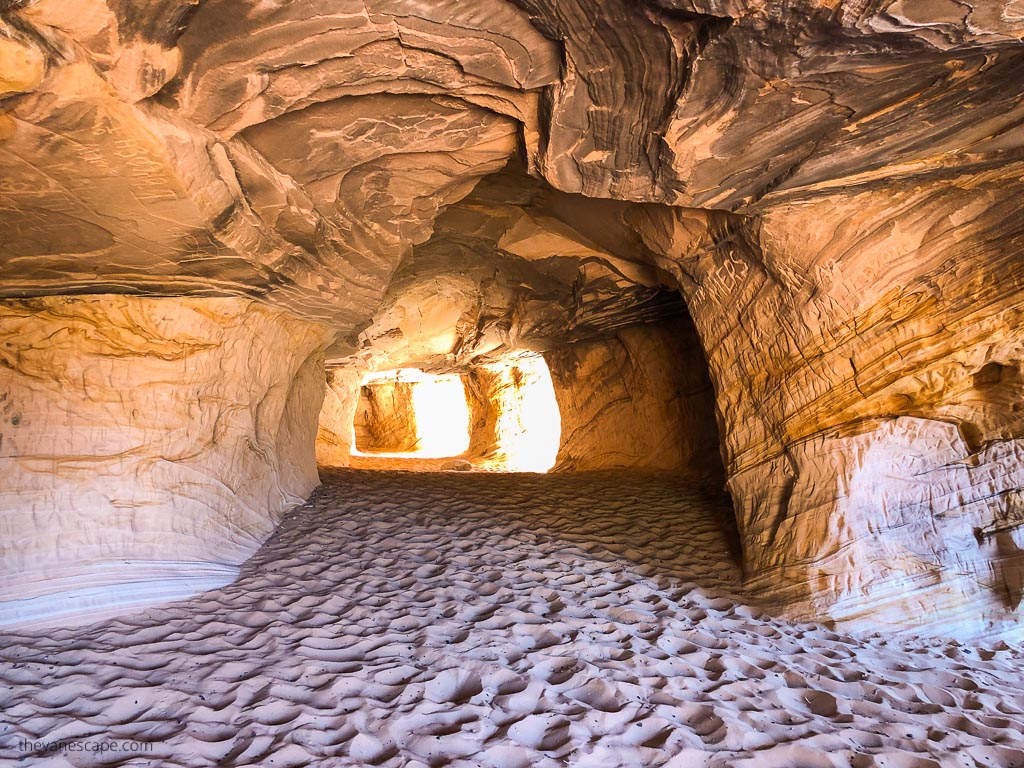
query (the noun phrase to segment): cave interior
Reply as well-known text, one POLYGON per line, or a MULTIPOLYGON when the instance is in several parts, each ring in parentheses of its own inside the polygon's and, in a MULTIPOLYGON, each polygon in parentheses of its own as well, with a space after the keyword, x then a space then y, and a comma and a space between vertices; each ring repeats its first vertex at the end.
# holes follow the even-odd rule
POLYGON ((967 637, 1014 630, 1021 600, 1022 356, 1022 19, 1014 6, 953 12, 943 2, 787 3, 783 9, 753 0, 590 2, 583 0, 286 3, 162 0, 144 3, 33 1, 2 4, 0 152, 2 159, 0 317, 2 621, 73 617, 83 587, 107 588, 112 606, 126 589, 183 594, 229 575, 318 483, 317 465, 570 472, 625 468, 676 473, 729 494, 749 583, 784 592, 795 617, 914 626, 967 637))
POLYGON ((379 483, 499 483, 554 489, 545 483, 676 483, 708 496, 705 523, 728 539, 740 593, 781 619, 849 631, 972 642, 1024 640, 1024 13, 1018 0, 966 4, 949 0, 314 0, 0 0, 0 626, 15 632, 86 626, 229 587, 247 562, 306 502, 379 483))

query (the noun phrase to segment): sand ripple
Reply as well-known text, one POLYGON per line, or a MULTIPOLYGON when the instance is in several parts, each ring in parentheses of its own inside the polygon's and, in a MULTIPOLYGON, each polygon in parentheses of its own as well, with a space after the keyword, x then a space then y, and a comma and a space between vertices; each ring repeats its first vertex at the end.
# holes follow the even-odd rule
POLYGON ((0 641, 0 761, 45 766, 485 766, 493 768, 656 766, 838 766, 894 768, 953 766, 1024 768, 1024 652, 1012 645, 977 648, 935 641, 915 646, 839 634, 817 625, 788 623, 744 599, 732 541, 719 521, 730 514, 723 501, 667 476, 608 473, 562 476, 340 472, 330 473, 312 502, 289 516, 232 585, 191 599, 85 628, 7 634, 0 641), (26 741, 132 741, 151 745, 145 756, 125 751, 43 753, 23 748, 26 741))

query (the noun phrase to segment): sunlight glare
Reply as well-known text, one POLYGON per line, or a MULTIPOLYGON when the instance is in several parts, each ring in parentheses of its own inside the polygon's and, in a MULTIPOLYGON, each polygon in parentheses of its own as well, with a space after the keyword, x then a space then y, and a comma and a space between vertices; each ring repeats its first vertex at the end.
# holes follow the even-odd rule
POLYGON ((468 449, 470 441, 470 413, 462 377, 456 374, 436 375, 426 373, 418 369, 405 368, 368 374, 362 382, 363 386, 370 386, 383 380, 412 383, 412 408, 416 425, 417 449, 413 451, 397 452, 378 452, 366 453, 354 448, 353 455, 421 459, 457 457, 468 449))
POLYGON ((464 384, 461 377, 457 375, 433 376, 416 384, 412 391, 413 403, 419 447, 415 454, 419 458, 437 458, 457 456, 465 452, 469 446, 470 440, 469 430, 470 416, 464 384))
POLYGON ((495 431, 500 453, 504 458, 502 470, 514 472, 546 472, 555 465, 561 434, 561 418, 549 370, 541 355, 523 355, 487 367, 509 382, 509 394, 501 404, 495 431))

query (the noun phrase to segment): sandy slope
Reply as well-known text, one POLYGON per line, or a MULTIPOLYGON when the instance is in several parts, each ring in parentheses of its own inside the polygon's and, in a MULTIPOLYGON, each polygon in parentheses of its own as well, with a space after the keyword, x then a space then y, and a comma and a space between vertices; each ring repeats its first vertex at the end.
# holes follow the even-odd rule
POLYGON ((885 766, 1024 766, 1024 652, 1018 647, 971 649, 951 644, 901 648, 878 638, 855 639, 812 625, 789 625, 727 596, 739 578, 715 515, 728 512, 721 502, 664 476, 611 473, 564 476, 339 472, 330 473, 312 503, 291 515, 231 586, 186 601, 82 629, 10 634, 0 638, 0 757, 35 765, 211 765, 572 766, 885 766), (128 753, 33 755, 17 747, 21 739, 59 739, 152 741, 152 752, 141 758, 128 753))

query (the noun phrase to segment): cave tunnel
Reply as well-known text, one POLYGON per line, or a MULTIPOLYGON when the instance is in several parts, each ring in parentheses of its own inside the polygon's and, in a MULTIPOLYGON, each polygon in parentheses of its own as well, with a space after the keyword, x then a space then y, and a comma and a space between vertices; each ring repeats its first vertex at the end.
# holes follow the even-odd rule
POLYGON ((1024 21, 1019 2, 752 0, 143 0, 0 0, 0 763, 48 766, 372 766, 426 768, 1024 765, 1024 217, 1024 21))
POLYGON ((429 374, 414 368, 364 375, 358 394, 347 395, 357 400, 352 423, 353 466, 369 468, 383 464, 376 459, 392 459, 388 465, 412 470, 434 468, 468 470, 481 467, 494 471, 547 471, 554 465, 559 445, 561 419, 548 369, 540 354, 521 354, 502 362, 476 367, 463 374, 429 374))
POLYGON ((668 320, 626 327, 606 336, 564 345, 542 352, 517 352, 487 363, 469 366, 464 373, 431 374, 415 368, 363 373, 359 378, 348 372, 328 373, 326 406, 320 413, 318 454, 322 465, 417 470, 439 469, 554 472, 617 468, 660 469, 721 486, 725 477, 714 413, 714 394, 699 342, 680 298, 674 305, 663 300, 663 311, 670 306, 681 314, 668 320))

